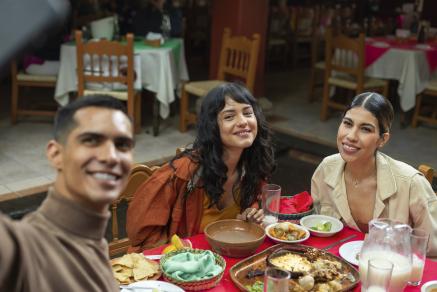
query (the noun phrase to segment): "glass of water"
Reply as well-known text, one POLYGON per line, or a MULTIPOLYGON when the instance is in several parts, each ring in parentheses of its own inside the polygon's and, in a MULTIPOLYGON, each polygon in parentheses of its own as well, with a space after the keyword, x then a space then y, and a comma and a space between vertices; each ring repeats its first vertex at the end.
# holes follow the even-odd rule
POLYGON ((265 184, 262 189, 262 206, 265 217, 264 216, 263 225, 266 226, 275 223, 278 221, 280 203, 281 191, 281 186, 274 184, 265 184))

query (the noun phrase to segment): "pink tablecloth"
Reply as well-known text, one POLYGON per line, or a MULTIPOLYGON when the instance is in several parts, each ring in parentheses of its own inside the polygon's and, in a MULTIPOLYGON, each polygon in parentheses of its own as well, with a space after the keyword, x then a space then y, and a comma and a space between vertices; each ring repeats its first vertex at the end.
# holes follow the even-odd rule
POLYGON ((433 72, 437 67, 437 42, 429 42, 425 45, 428 47, 420 48, 416 47, 418 43, 414 40, 400 41, 396 39, 382 38, 373 38, 373 39, 366 41, 365 50, 365 65, 366 67, 370 65, 382 56, 386 52, 390 49, 394 48, 398 49, 411 50, 423 50, 426 54, 430 71, 433 72), (388 47, 386 47, 380 45, 386 43, 388 47))
MULTIPOLYGON (((311 237, 303 243, 317 248, 322 248, 334 242, 351 235, 356 234, 355 238, 350 239, 350 241, 359 240, 363 240, 364 234, 346 227, 341 232, 333 237, 324 238, 316 237, 311 237)), ((207 291, 227 291, 239 291, 233 283, 229 274, 229 269, 238 262, 243 259, 224 257, 226 261, 226 269, 223 278, 218 286, 207 291)), ((432 280, 437 280, 437 263, 427 259, 422 283, 432 280)), ((189 238, 194 248, 203 249, 211 249, 210 245, 207 242, 203 233, 189 238)), ((266 239, 262 245, 258 248, 257 252, 259 252, 275 244, 275 243, 266 237, 266 239)), ((159 254, 163 250, 164 246, 144 251, 145 255, 159 254)), ((339 256, 339 250, 341 244, 329 249, 329 252, 339 256)), ((404 291, 420 291, 420 286, 416 287, 407 287, 404 291)), ((354 291, 360 291, 359 286, 354 291)))

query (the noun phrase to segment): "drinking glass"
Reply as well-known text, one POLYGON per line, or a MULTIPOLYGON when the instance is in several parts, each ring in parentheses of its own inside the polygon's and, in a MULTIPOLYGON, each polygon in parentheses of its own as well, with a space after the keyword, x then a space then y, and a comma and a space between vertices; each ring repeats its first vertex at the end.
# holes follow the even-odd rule
POLYGON ((411 233, 411 239, 412 261, 412 269, 409 281, 408 282, 409 285, 416 286, 420 285, 423 274, 424 267, 426 258, 426 254, 429 237, 429 234, 425 230, 414 228, 411 233))
POLYGON ((264 292, 287 292, 289 291, 288 284, 289 286, 290 273, 287 271, 278 268, 272 267, 267 267, 265 271, 264 280, 264 292))
POLYGON ((266 226, 275 223, 278 221, 280 201, 281 191, 281 186, 274 184, 265 184, 262 189, 262 206, 265 217, 264 216, 263 225, 266 226))
POLYGON ((368 265, 367 274, 364 291, 369 292, 384 292, 389 291, 390 282, 393 269, 393 263, 389 260, 378 258, 380 259, 372 259, 368 261, 368 265))

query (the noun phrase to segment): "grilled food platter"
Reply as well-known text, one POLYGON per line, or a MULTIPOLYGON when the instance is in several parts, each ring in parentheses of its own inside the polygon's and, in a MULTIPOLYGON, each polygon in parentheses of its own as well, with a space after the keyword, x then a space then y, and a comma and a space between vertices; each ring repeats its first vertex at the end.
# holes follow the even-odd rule
POLYGON ((353 266, 344 260, 328 252, 308 246, 300 244, 293 244, 293 245, 281 243, 273 246, 259 253, 245 259, 233 266, 230 270, 230 275, 232 280, 239 289, 243 291, 251 291, 252 286, 258 286, 263 280, 264 271, 267 266, 275 266, 289 271, 291 275, 289 286, 289 291, 348 291, 354 288, 359 282, 359 273, 353 266))

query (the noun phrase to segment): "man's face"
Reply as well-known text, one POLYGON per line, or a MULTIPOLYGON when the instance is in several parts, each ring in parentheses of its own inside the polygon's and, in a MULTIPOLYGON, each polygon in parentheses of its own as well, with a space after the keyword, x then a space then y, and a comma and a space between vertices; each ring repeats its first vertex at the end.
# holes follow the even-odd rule
POLYGON ((133 138, 131 122, 122 111, 96 107, 89 107, 78 110, 74 116, 77 125, 67 136, 65 143, 50 141, 47 148, 47 154, 52 164, 58 171, 55 186, 56 191, 82 204, 98 211, 104 211, 111 202, 117 198, 126 185, 132 162, 133 138))

